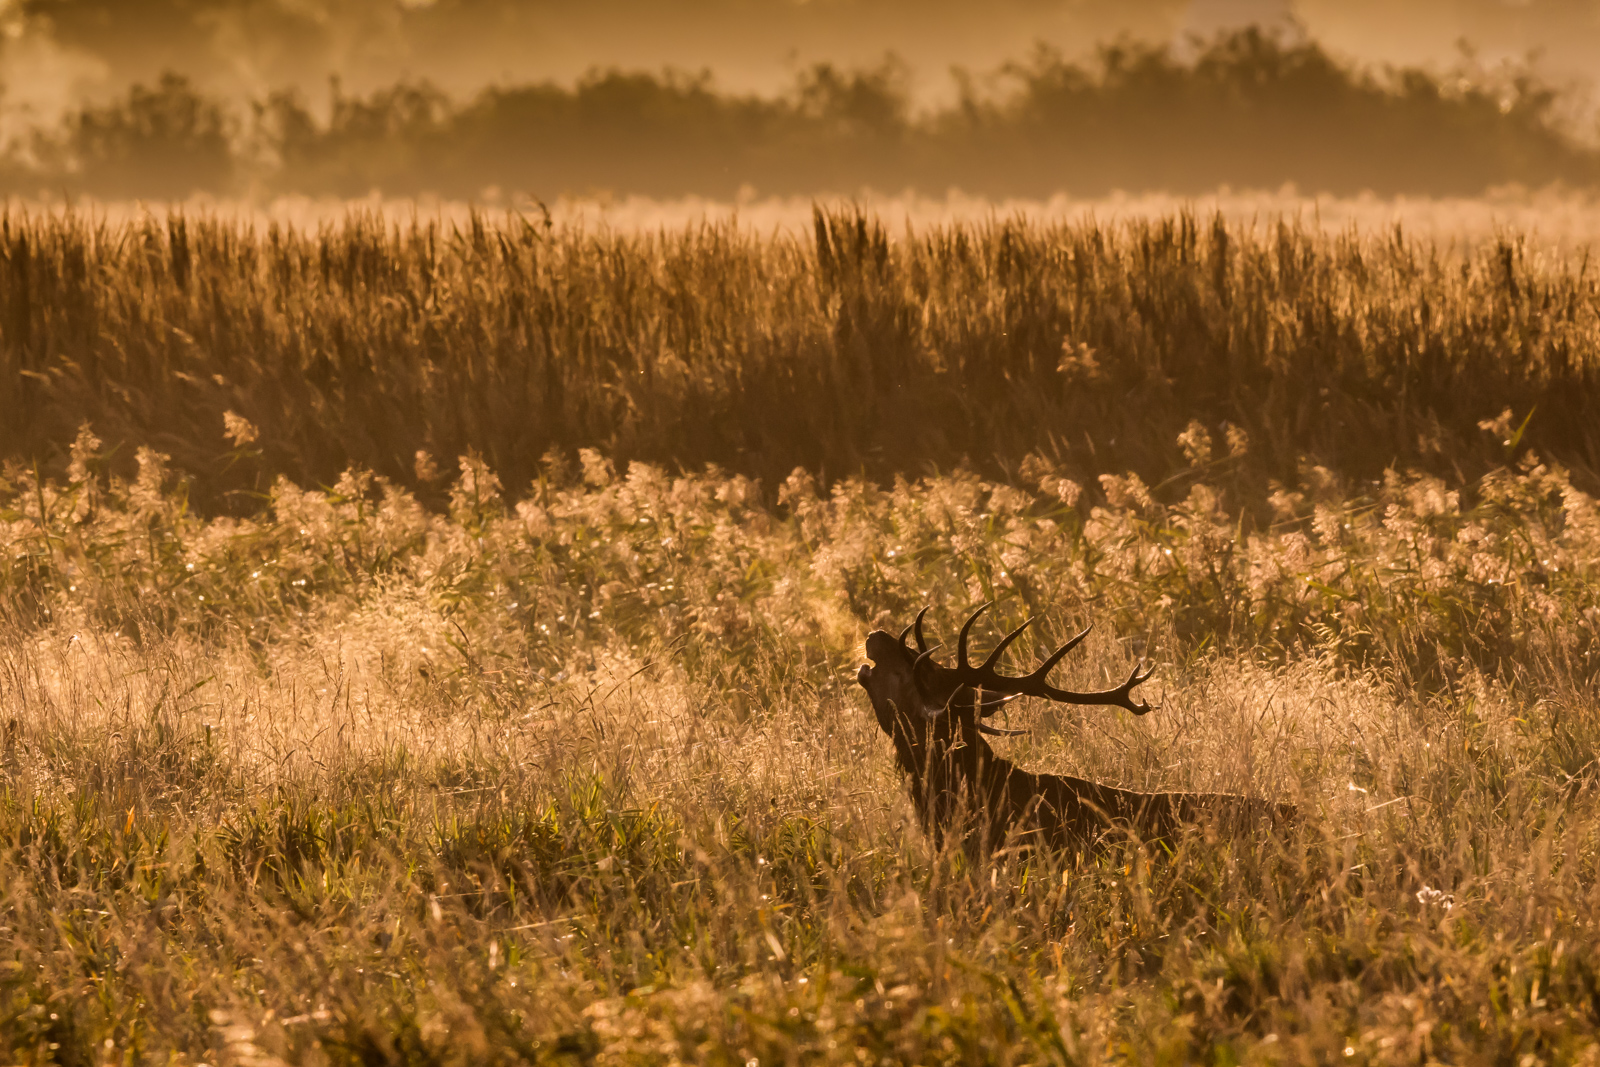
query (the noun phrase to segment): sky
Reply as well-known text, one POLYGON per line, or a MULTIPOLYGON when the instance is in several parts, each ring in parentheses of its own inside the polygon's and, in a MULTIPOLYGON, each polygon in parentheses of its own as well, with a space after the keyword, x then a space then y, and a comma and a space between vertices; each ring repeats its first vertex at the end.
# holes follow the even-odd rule
POLYGON ((5 107, 45 113, 72 100, 111 96, 135 81, 152 82, 164 69, 186 73, 208 88, 245 97, 292 85, 314 98, 326 98, 329 78, 337 75, 344 90, 360 93, 404 77, 429 79, 454 94, 467 94, 488 84, 550 80, 569 83, 593 68, 709 70, 725 91, 781 93, 808 64, 875 65, 891 53, 904 62, 917 100, 934 105, 954 96, 953 67, 982 76, 1044 44, 1074 58, 1120 36, 1171 44, 1249 22, 1298 27, 1342 57, 1367 65, 1418 64, 1440 71, 1460 62, 1464 42, 1484 66, 1531 59, 1544 77, 1565 86, 1582 86, 1600 67, 1600 0, 0 0, 0 79, 5 107))

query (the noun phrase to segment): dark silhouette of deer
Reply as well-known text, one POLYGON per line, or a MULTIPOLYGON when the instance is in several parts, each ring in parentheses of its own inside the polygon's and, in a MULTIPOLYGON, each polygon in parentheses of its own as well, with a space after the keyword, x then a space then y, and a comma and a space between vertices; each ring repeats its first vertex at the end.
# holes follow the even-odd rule
POLYGON ((1030 619, 1004 637, 981 664, 973 667, 968 658, 969 633, 987 604, 976 610, 960 629, 954 668, 938 665, 922 631, 926 607, 898 637, 881 630, 868 634, 865 649, 873 665, 862 664, 856 677, 870 697, 879 725, 894 742, 897 764, 907 776, 919 822, 940 849, 951 831, 959 831, 963 845, 986 855, 1005 844, 1087 850, 1119 832, 1147 841, 1169 839, 1184 825, 1207 824, 1231 833, 1259 823, 1282 825, 1295 819, 1295 807, 1235 794, 1179 792, 1137 792, 1071 776, 1031 773, 996 755, 982 735, 1009 735, 982 722, 1014 698, 1032 695, 1067 704, 1117 706, 1140 716, 1153 710, 1146 701, 1134 702, 1132 692, 1153 673, 1135 668, 1122 685, 1100 692, 1081 693, 1055 688, 1046 680, 1051 670, 1089 634, 1088 628, 1062 645, 1030 674, 1011 678, 994 669, 1007 649, 1034 620, 1030 619), (914 632, 918 647, 914 652, 905 641, 914 632))

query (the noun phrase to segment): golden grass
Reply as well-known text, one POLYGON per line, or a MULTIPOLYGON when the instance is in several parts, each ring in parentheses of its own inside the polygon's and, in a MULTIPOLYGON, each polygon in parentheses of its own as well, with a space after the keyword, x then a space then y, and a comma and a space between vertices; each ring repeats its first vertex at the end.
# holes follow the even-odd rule
POLYGON ((710 462, 775 489, 797 464, 828 481, 861 474, 880 481, 969 465, 990 477, 1014 478, 1030 454, 1043 454, 1079 483, 1132 470, 1156 486, 1186 461, 1177 440, 1195 420, 1220 442, 1251 441, 1229 484, 1256 518, 1267 514, 1271 482, 1294 482, 1303 457, 1352 479, 1376 479, 1393 466, 1469 481, 1502 462, 1510 433, 1581 473, 1599 467, 1596 284, 1585 257, 1513 233, 1455 244, 1382 228, 1329 231, 1307 216, 1238 223, 1220 214, 1033 221, 1024 216, 893 231, 860 211, 816 209, 808 231, 760 234, 732 222, 649 232, 594 230, 518 215, 396 221, 361 213, 311 231, 217 217, 122 220, 18 211, 0 233, 0 452, 64 477, 67 443, 84 420, 116 451, 115 470, 131 477, 135 448, 146 443, 170 456, 196 508, 248 515, 280 474, 302 485, 331 484, 351 466, 375 471, 439 506, 444 486, 429 472, 455 455, 481 455, 517 496, 541 478, 543 456, 594 447, 615 460, 697 471, 710 462), (230 410, 260 428, 260 445, 246 449, 223 440, 230 410), (1508 409, 1514 414, 1499 442, 1478 428, 1508 409))
MULTIPOLYGON (((883 224, 892 237, 937 226, 979 226, 991 220, 1021 218, 1037 224, 1118 224, 1166 219, 1187 211, 1205 219, 1219 215, 1233 225, 1263 227, 1283 218, 1335 235, 1350 230, 1377 237, 1397 226, 1440 247, 1470 249, 1511 233, 1541 250, 1561 254, 1579 252, 1600 237, 1600 205, 1587 190, 1507 186, 1476 197, 1310 195, 1289 184, 1275 190, 1222 190, 1190 196, 1145 192, 1091 197, 1060 193, 1046 199, 989 197, 952 190, 943 195, 862 193, 848 201, 883 224)), ((262 231, 273 225, 309 233, 342 226, 354 213, 376 218, 393 227, 418 220, 467 229, 476 214, 496 223, 498 213, 513 213, 541 223, 546 212, 555 227, 635 235, 707 225, 736 225, 757 236, 808 236, 814 225, 814 207, 830 198, 751 195, 733 199, 696 196, 661 198, 636 195, 566 196, 544 202, 522 193, 467 200, 434 197, 317 197, 301 195, 235 198, 201 195, 170 201, 13 198, 13 211, 28 216, 86 214, 117 227, 152 220, 163 228, 170 217, 213 218, 262 231)))
MULTIPOLYGON (((86 429, 53 479, 13 465, 0 492, 0 720, 6 724, 0 787, 0 1049, 16 1062, 330 1063, 635 1062, 1593 1062, 1599 1021, 1595 665, 1600 516, 1594 499, 1518 441, 1505 465, 1467 483, 1396 471, 1374 483, 1308 464, 1271 492, 1249 484, 1252 444, 1192 425, 1172 447, 1188 460, 1158 494, 1135 475, 1106 476, 1091 495, 1056 462, 1036 454, 1013 485, 958 471, 887 486, 794 473, 770 500, 741 474, 616 465, 597 452, 546 465, 531 491, 507 493, 492 468, 470 456, 434 484, 438 507, 357 469, 322 490, 280 479, 250 515, 212 518, 187 507, 180 479, 149 449, 126 479, 86 429), (992 630, 1044 609, 1047 638, 1094 619, 1100 630, 1065 672, 1085 683, 1121 676, 1136 655, 1154 660, 1163 709, 1140 719, 1107 709, 1014 709, 1031 734, 1004 744, 1020 763, 1142 787, 1241 789, 1299 802, 1306 822, 1288 842, 1187 839, 1171 856, 1118 844, 1098 856, 1012 855, 985 869, 931 851, 912 823, 888 750, 850 676, 864 632, 932 603, 941 635, 972 602, 999 599, 992 630), (1243 500, 1267 497, 1271 524, 1243 521, 1243 500)), ((237 416, 229 427, 242 454, 273 443, 237 416)))

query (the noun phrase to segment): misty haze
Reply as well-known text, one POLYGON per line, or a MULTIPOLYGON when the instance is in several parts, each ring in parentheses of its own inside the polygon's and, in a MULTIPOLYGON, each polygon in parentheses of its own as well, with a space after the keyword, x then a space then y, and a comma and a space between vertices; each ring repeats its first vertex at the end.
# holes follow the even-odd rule
POLYGON ((1581 4, 1456 2, 1424 17, 1414 4, 1399 18, 1385 8, 1263 0, 1128 3, 905 4, 897 0, 819 3, 545 4, 490 0, 316 5, 145 0, 12 0, 0 57, 0 188, 28 197, 86 194, 116 199, 416 196, 475 199, 619 196, 744 198, 951 192, 1001 199, 1154 191, 1193 195, 1224 187, 1354 195, 1464 196, 1512 186, 1588 188, 1597 173, 1586 73, 1597 31, 1581 4))
POLYGON ((0 940, 0 1063, 91 1065, 650 1064, 1595 1064, 1600 1047, 1600 282, 1591 255, 1600 234, 1600 6, 1568 0, 994 0, 592 0, 0 0, 0 940))

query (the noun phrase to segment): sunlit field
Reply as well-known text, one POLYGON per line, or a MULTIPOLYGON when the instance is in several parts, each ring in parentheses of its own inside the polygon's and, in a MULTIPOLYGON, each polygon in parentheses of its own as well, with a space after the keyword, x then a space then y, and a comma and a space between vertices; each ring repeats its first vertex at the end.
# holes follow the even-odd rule
MULTIPOLYGON (((1113 224, 1164 219, 1186 211, 1208 218, 1219 216, 1244 229, 1262 229, 1281 220, 1332 234, 1355 229, 1370 235, 1398 226, 1447 250, 1480 245, 1503 235, 1516 235, 1549 252, 1577 253, 1600 237, 1600 200, 1585 189, 1530 190, 1512 184, 1482 197, 1355 197, 1308 193, 1289 184, 1275 191, 1223 190, 1198 197, 1139 192, 1090 197, 1062 193, 1046 199, 994 198, 951 191, 942 196, 861 192, 848 203, 870 214, 894 235, 950 224, 972 227, 1019 218, 1038 224, 1113 224)), ((764 196, 753 190, 734 200, 700 197, 660 198, 634 195, 562 196, 547 202, 526 194, 489 192, 474 202, 437 197, 388 197, 378 194, 356 199, 294 195, 235 198, 198 195, 172 205, 155 205, 139 200, 12 199, 13 209, 32 215, 77 215, 121 225, 178 212, 191 219, 216 218, 264 229, 274 224, 310 231, 343 225, 354 213, 402 226, 417 222, 469 228, 475 215, 498 223, 509 215, 593 233, 647 234, 710 225, 732 225, 758 236, 810 233, 818 198, 764 196)))
POLYGON ((1600 717, 1600 482, 1596 481, 1597 277, 1575 239, 1477 204, 1466 235, 1244 210, 890 216, 789 207, 788 221, 658 219, 635 227, 532 211, 284 218, 13 209, 0 258, 0 356, 6 418, 0 528, 0 1054, 22 1063, 1593 1063, 1600 1058, 1600 717), (1033 613, 1044 619, 1009 655, 1021 669, 1087 622, 1097 629, 1056 675, 1080 690, 1116 684, 1142 659, 1156 713, 1015 703, 998 723, 1027 733, 994 744, 1021 765, 1137 788, 1231 791, 1298 805, 1299 823, 1279 835, 1192 833, 1156 846, 1116 837, 1087 853, 936 851, 921 830, 855 673, 870 628, 900 629, 926 604, 936 641, 991 599, 979 649, 1033 613))

